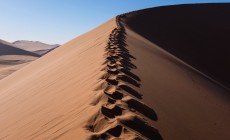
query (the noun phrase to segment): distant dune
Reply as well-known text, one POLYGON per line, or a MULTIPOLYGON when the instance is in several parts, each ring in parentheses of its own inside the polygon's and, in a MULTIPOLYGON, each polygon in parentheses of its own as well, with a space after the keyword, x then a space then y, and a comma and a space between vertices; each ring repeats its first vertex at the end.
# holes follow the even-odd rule
POLYGON ((45 54, 51 50, 55 49, 57 47, 61 45, 54 44, 56 45, 51 45, 47 44, 37 41, 33 41, 19 40, 21 41, 16 41, 11 44, 13 44, 18 48, 28 51, 33 52, 40 55, 44 55, 45 54))
POLYGON ((11 43, 8 42, 3 40, 0 40, 0 80, 4 78, 14 72, 20 69, 41 56, 46 54, 58 47, 60 45, 50 45, 46 44, 36 41, 37 42, 29 41, 18 41, 11 43))
POLYGON ((39 55, 32 52, 28 51, 18 48, 10 43, 2 40, 0 40, 0 55, 25 55, 38 57, 39 55))
POLYGON ((32 61, 33 61, 39 57, 40 57, 39 55, 34 53, 30 52, 17 48, 10 43, 2 40, 0 40, 0 80, 5 77, 18 70, 28 64, 32 61))
POLYGON ((72 40, 0 81, 0 139, 61 139, 65 140, 74 139, 90 139, 94 140, 105 139, 130 139, 169 140, 230 140, 230 94, 228 89, 229 63, 228 54, 229 50, 228 43, 230 4, 202 4, 200 5, 183 5, 154 8, 125 14, 118 16, 89 32, 72 40))

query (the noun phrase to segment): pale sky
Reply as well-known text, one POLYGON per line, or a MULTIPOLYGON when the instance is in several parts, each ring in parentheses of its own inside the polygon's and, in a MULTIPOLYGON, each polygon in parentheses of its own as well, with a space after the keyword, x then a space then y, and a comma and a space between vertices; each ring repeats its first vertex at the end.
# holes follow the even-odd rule
POLYGON ((191 3, 203 3, 226 2, 230 2, 230 0, 215 1, 213 0, 0 0, 0 39, 2 39, 11 42, 18 40, 23 40, 40 41, 45 43, 54 44, 62 44, 86 32, 107 21, 115 16, 119 14, 136 10, 164 5, 169 5, 191 3))

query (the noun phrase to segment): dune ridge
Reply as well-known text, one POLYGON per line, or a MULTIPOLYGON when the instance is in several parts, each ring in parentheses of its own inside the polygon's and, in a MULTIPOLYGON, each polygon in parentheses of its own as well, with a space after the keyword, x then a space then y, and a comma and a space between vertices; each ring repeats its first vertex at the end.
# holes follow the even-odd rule
POLYGON ((132 62, 136 58, 131 55, 126 47, 126 34, 124 26, 120 22, 120 16, 116 16, 116 23, 117 27, 113 29, 112 33, 110 34, 108 43, 105 49, 105 68, 102 70, 106 72, 101 79, 105 81, 96 90, 101 91, 103 95, 97 101, 92 103, 94 105, 100 104, 101 108, 91 120, 87 125, 88 130, 94 133, 91 139, 110 139, 114 138, 133 139, 148 139, 163 140, 156 128, 151 125, 144 117, 148 117, 153 121, 157 121, 157 116, 153 109, 152 109, 139 100, 144 96, 132 87, 140 87, 141 80, 138 76, 131 72, 131 69, 135 69, 137 68, 132 62))
MULTIPOLYGON (((33 62, 29 65, 7 77, 0 81, 0 139, 14 140, 17 139, 58 139, 62 140, 75 139, 154 139, 159 140, 163 139, 168 140, 226 140, 230 139, 229 129, 230 123, 230 102, 229 91, 218 85, 197 72, 195 68, 189 67, 187 63, 174 55, 174 54, 163 49, 153 41, 147 39, 141 34, 127 25, 123 23, 123 19, 130 20, 129 18, 119 16, 112 19, 95 29, 72 40, 60 47, 33 62)), ((146 28, 151 27, 152 24, 147 24, 146 28)), ((143 21, 147 20, 143 13, 143 21)), ((138 25, 138 29, 144 27, 138 25)), ((142 13, 138 14, 141 18, 142 13)))

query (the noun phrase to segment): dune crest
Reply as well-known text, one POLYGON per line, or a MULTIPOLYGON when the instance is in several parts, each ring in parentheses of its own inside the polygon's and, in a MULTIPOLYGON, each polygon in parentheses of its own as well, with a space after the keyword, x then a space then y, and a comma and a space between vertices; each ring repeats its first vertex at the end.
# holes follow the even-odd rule
MULTIPOLYGON (((142 30, 144 26, 147 29, 152 29, 153 23, 146 22, 150 19, 151 15, 155 15, 155 11, 147 10, 148 16, 141 12, 137 12, 125 14, 112 19, 102 25, 87 33, 70 41, 18 71, 0 81, 0 139, 14 140, 17 139, 58 139, 62 140, 75 139, 124 139, 189 140, 226 140, 230 139, 230 135, 229 131, 230 127, 230 98, 228 90, 199 73, 199 69, 179 57, 174 53, 165 49, 159 44, 147 37, 145 33, 150 36, 152 30, 142 30), (136 24, 135 28, 130 23, 136 24)), ((210 8, 205 10, 206 13, 217 10, 210 8)), ((152 18, 157 21, 162 21, 160 14, 158 18, 152 18)), ((197 7, 196 7, 191 6, 195 12, 197 7)), ((156 30, 153 34, 157 33, 162 34, 156 30)), ((165 7, 161 10, 165 13, 165 7)), ((155 40, 160 41, 161 37, 155 40)), ((204 19, 208 17, 200 16, 204 19)), ((177 6, 173 6, 176 10, 177 6)), ((170 41, 165 43, 170 44, 170 41)))
POLYGON ((96 114, 90 121, 87 125, 88 130, 94 133, 91 139, 110 139, 114 138, 131 139, 149 139, 162 140, 161 136, 155 128, 146 121, 143 117, 148 117, 154 121, 157 121, 157 116, 153 110, 139 100, 142 99, 142 95, 137 91, 132 88, 135 87, 140 87, 140 83, 141 79, 130 71, 137 68, 131 61, 136 59, 131 55, 126 47, 126 34, 125 29, 121 23, 120 24, 119 15, 116 19, 117 26, 112 32, 109 37, 108 43, 105 49, 105 64, 106 66, 104 70, 105 72, 105 76, 101 78, 104 82, 103 85, 107 85, 102 88, 96 88, 102 92, 101 98, 93 105, 100 104, 101 108, 96 114))

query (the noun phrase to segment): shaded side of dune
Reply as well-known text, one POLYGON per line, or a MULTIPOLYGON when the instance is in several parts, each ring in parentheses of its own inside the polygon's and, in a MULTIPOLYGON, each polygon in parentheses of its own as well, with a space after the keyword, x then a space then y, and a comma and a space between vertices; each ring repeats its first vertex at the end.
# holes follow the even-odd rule
POLYGON ((127 26, 133 30, 172 54, 204 73, 228 87, 230 87, 230 54, 230 36, 230 17, 229 19, 230 11, 230 4, 196 4, 194 5, 186 5, 170 6, 153 8, 125 14, 122 16, 122 20, 127 26))
POLYGON ((40 50, 39 50, 32 52, 42 56, 47 54, 57 48, 51 48, 53 49, 40 50))
MULTIPOLYGON (((228 134, 230 124, 229 120, 230 112, 229 100, 228 100, 217 95, 227 92, 217 85, 209 81, 202 76, 197 74, 193 70, 185 68, 185 64, 161 49, 151 42, 124 25, 120 22, 120 16, 117 20, 113 19, 93 30, 65 44, 61 47, 39 59, 23 69, 8 77, 0 81, 0 139, 69 139, 148 139, 159 140, 163 139, 202 140, 230 139, 229 132, 228 134)), ((136 16, 134 12, 130 18, 136 16)))
POLYGON ((40 55, 30 52, 24 50, 14 47, 11 46, 6 44, 0 43, 0 55, 26 55, 31 56, 40 57, 40 55))

